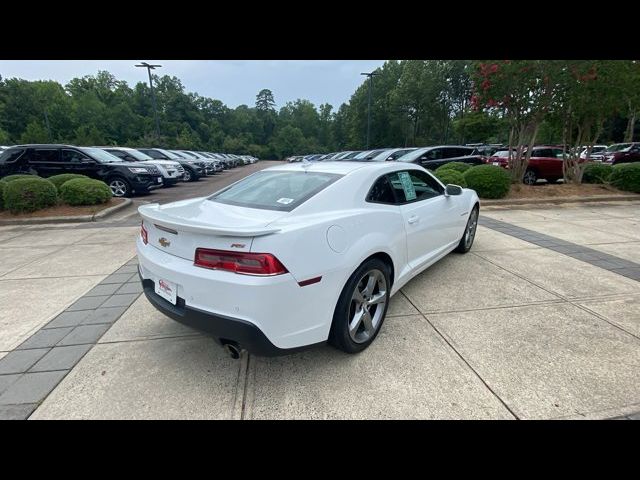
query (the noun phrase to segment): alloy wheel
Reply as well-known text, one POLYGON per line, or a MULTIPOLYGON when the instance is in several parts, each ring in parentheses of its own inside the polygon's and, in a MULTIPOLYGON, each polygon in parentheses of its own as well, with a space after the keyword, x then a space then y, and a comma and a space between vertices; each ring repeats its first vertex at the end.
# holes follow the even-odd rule
POLYGON ((122 197, 126 195, 127 191, 127 186, 124 181, 117 179, 110 181, 109 186, 114 197, 122 197))
POLYGON ((380 270, 374 269, 364 274, 357 283, 352 296, 349 309, 349 323, 348 328, 351 339, 357 343, 363 343, 374 336, 381 322, 384 313, 387 300, 387 286, 384 274, 380 270))
POLYGON ((473 243, 476 231, 478 219, 478 211, 474 208, 470 216, 465 234, 465 248, 469 249, 473 243))
POLYGON ((527 184, 528 185, 534 185, 537 181, 537 177, 535 173, 531 170, 527 170, 524 175, 523 179, 523 183, 527 184))

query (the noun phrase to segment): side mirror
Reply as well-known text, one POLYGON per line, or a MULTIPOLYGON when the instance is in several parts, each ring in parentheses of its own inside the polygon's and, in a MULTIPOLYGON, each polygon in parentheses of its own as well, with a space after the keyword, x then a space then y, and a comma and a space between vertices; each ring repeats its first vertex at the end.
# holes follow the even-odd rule
POLYGON ((460 195, 464 192, 463 191, 462 187, 455 185, 451 184, 447 184, 449 185, 446 185, 445 192, 446 196, 456 195, 460 195))

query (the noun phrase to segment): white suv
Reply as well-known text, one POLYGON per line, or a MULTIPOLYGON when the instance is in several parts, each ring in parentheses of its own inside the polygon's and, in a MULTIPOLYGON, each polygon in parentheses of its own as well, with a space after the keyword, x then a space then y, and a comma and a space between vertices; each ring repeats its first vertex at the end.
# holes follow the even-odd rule
POLYGON ((182 180, 184 175, 184 169, 179 162, 168 160, 163 160, 155 159, 133 148, 121 147, 98 147, 126 161, 135 162, 156 166, 162 175, 164 185, 167 186, 173 185, 182 180))

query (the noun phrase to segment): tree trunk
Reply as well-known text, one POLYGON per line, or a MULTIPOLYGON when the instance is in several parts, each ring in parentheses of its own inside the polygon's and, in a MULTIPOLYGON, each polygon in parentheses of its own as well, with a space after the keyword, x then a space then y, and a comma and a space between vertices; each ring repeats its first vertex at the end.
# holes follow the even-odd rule
POLYGON ((630 109, 628 121, 624 139, 624 142, 633 142, 633 136, 635 128, 636 114, 636 112, 630 109))

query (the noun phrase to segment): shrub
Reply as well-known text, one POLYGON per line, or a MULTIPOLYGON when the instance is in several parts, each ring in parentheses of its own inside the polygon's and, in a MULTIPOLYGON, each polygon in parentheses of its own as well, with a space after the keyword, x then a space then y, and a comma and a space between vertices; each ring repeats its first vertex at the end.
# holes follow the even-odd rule
POLYGON ((90 178, 86 176, 78 174, 61 174, 49 177, 46 179, 50 181, 56 186, 58 193, 60 193, 61 186, 67 181, 72 179, 83 178, 90 178))
POLYGON ((589 163, 585 168, 583 178, 583 183, 594 184, 599 184, 606 183, 609 181, 612 171, 612 166, 607 164, 597 163, 589 163))
POLYGON ((612 172, 610 178, 610 183, 615 187, 621 190, 640 193, 640 163, 623 163, 625 164, 613 165, 612 172))
POLYGON ((435 174, 435 175, 444 185, 451 184, 457 185, 463 187, 467 187, 467 183, 462 173, 456 170, 452 169, 443 169, 445 170, 438 169, 435 174))
POLYGON ((4 185, 4 200, 5 208, 13 213, 24 213, 31 212, 51 206, 56 205, 57 201, 57 192, 55 186, 47 180, 37 177, 31 176, 31 178, 14 179, 4 185))
POLYGON ((5 183, 1 181, 0 182, 0 210, 3 210, 4 206, 4 201, 3 196, 4 198, 5 183))
POLYGON ((10 175, 2 178, 0 181, 8 183, 16 180, 23 179, 34 179, 34 178, 38 179, 43 178, 35 175, 25 174, 13 174, 15 175, 10 175))
POLYGON ((460 162, 451 162, 441 166, 436 169, 436 172, 446 170, 450 170, 448 169, 454 170, 462 174, 464 173, 471 168, 472 168, 472 165, 466 163, 460 162))
POLYGON ((112 197, 112 193, 108 185, 102 181, 85 178, 70 179, 62 184, 60 191, 61 200, 70 205, 93 205, 106 202, 112 197))
POLYGON ((488 165, 479 165, 471 168, 464 173, 464 177, 468 187, 475 190, 480 198, 492 199, 503 198, 508 194, 510 188, 511 180, 509 173, 504 169, 498 166, 488 165))

